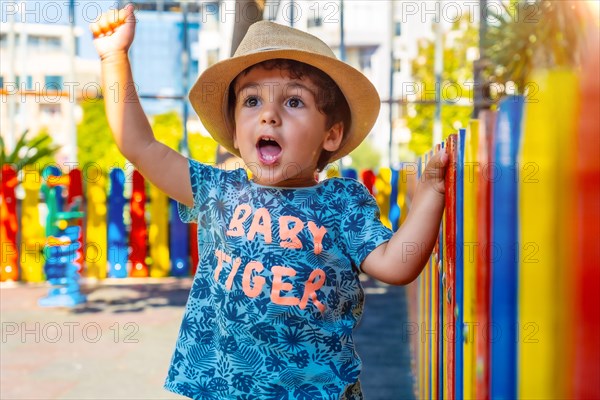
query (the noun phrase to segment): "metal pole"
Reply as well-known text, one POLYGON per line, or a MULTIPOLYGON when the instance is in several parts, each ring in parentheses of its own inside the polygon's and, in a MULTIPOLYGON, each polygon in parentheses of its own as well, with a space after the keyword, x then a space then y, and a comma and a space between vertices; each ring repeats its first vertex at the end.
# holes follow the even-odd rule
MULTIPOLYGON (((66 143, 67 151, 67 160, 74 163, 77 159, 77 134, 75 116, 76 95, 73 89, 73 98, 71 98, 71 92, 69 92, 67 106, 67 113, 66 120, 67 127, 66 131, 67 135, 66 143)), ((76 55, 75 32, 75 5, 74 0, 69 0, 69 16, 70 26, 68 42, 69 63, 68 80, 71 87, 75 87, 75 59, 76 55)))
POLYGON ((345 62, 346 60, 346 56, 345 35, 345 30, 344 9, 344 0, 340 0, 340 59, 345 62))
POLYGON ((485 103, 486 101, 484 93, 488 92, 483 80, 484 52, 484 42, 487 30, 487 24, 485 11, 487 6, 487 0, 480 0, 479 27, 479 59, 474 61, 473 67, 474 77, 474 97, 473 118, 477 118, 480 110, 488 108, 485 103))
POLYGON ((294 0, 291 0, 290 3, 291 7, 290 8, 290 27, 294 28, 294 21, 295 17, 294 8, 295 7, 294 0))
POLYGON ((187 128, 188 114, 187 95, 189 84, 189 62, 190 56, 189 51, 188 28, 188 7, 187 2, 181 2, 183 17, 183 39, 182 43, 183 47, 182 58, 182 68, 183 72, 182 83, 183 99, 182 103, 183 107, 183 135, 180 147, 180 150, 185 157, 189 156, 188 141, 188 132, 187 128))
POLYGON ((435 105, 434 129, 433 136, 433 144, 435 145, 441 142, 443 134, 442 133, 441 108, 441 84, 443 69, 443 31, 441 21, 441 0, 436 0, 436 21, 434 21, 435 27, 435 62, 434 66, 435 80, 435 105))
POLYGON ((390 59, 389 82, 389 98, 390 100, 388 109, 389 113, 388 117, 389 121, 388 159, 388 163, 391 169, 393 162, 392 150, 393 146, 393 107, 394 103, 392 99, 394 98, 394 39, 395 35, 394 18, 394 1, 390 1, 390 59))
MULTIPOLYGON (((16 48, 15 43, 15 27, 16 13, 14 13, 12 17, 9 18, 8 23, 8 68, 7 81, 12 84, 16 84, 15 73, 16 48)), ((8 133, 5 142, 6 150, 5 148, 6 153, 10 153, 14 149, 16 142, 16 128, 15 124, 16 104, 16 94, 7 95, 8 133)))
MULTIPOLYGON (((346 63, 345 33, 344 18, 344 1, 340 0, 340 60, 346 63)), ((343 166, 342 159, 338 159, 338 168, 341 175, 344 168, 343 166)))

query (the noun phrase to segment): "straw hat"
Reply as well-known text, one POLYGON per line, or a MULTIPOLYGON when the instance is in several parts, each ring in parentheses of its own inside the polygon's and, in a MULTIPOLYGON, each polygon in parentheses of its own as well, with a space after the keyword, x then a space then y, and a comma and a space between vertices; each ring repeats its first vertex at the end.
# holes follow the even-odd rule
POLYGON ((341 90, 347 101, 351 112, 351 127, 339 149, 332 156, 330 161, 334 161, 348 154, 359 145, 368 134, 376 121, 380 106, 380 101, 377 91, 371 83, 362 73, 345 63, 337 59, 332 51, 324 42, 312 35, 301 31, 268 21, 260 21, 250 26, 247 33, 232 58, 216 63, 201 74, 189 93, 190 102, 206 128, 215 140, 236 156, 241 156, 233 144, 233 122, 228 120, 228 88, 237 75, 250 66, 268 60, 281 58, 299 61, 319 69, 331 77, 341 90))

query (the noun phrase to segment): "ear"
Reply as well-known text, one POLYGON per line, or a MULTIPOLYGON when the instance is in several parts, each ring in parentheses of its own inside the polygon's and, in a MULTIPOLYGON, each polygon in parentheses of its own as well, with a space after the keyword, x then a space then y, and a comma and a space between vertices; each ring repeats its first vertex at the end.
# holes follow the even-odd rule
POLYGON ((339 149, 343 138, 344 128, 343 122, 340 121, 335 123, 327 132, 325 139, 323 143, 323 149, 330 152, 333 152, 339 149))

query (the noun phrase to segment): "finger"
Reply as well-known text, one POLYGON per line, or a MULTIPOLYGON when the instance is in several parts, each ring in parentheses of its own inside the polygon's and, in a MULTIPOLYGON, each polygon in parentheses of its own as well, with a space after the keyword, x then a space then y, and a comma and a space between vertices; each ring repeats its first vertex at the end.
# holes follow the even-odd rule
POLYGON ((133 4, 129 2, 124 8, 119 11, 119 19, 124 22, 130 22, 135 21, 134 18, 134 13, 135 9, 133 4))
POLYGON ((112 32, 112 28, 110 24, 110 14, 108 13, 103 13, 97 23, 101 33, 105 35, 111 32, 112 32))
POLYGON ((102 34, 102 32, 98 24, 97 23, 93 23, 91 24, 90 25, 90 29, 92 32, 94 38, 97 38, 101 36, 102 34))
POLYGON ((449 159, 449 155, 447 151, 441 154, 440 160, 442 164, 442 166, 446 166, 447 164, 449 159))
POLYGON ((123 23, 120 21, 120 14, 119 10, 113 9, 115 10, 110 10, 108 13, 108 23, 111 29, 111 31, 115 29, 123 23))

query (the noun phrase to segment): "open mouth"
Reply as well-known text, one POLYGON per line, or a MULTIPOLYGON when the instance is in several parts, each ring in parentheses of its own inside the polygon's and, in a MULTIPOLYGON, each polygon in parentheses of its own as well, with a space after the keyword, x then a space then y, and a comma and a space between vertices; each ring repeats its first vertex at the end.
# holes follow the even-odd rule
POLYGON ((282 149, 278 142, 274 139, 270 137, 262 137, 258 142, 256 147, 257 147, 258 154, 261 162, 265 164, 270 165, 276 163, 281 155, 282 149))

